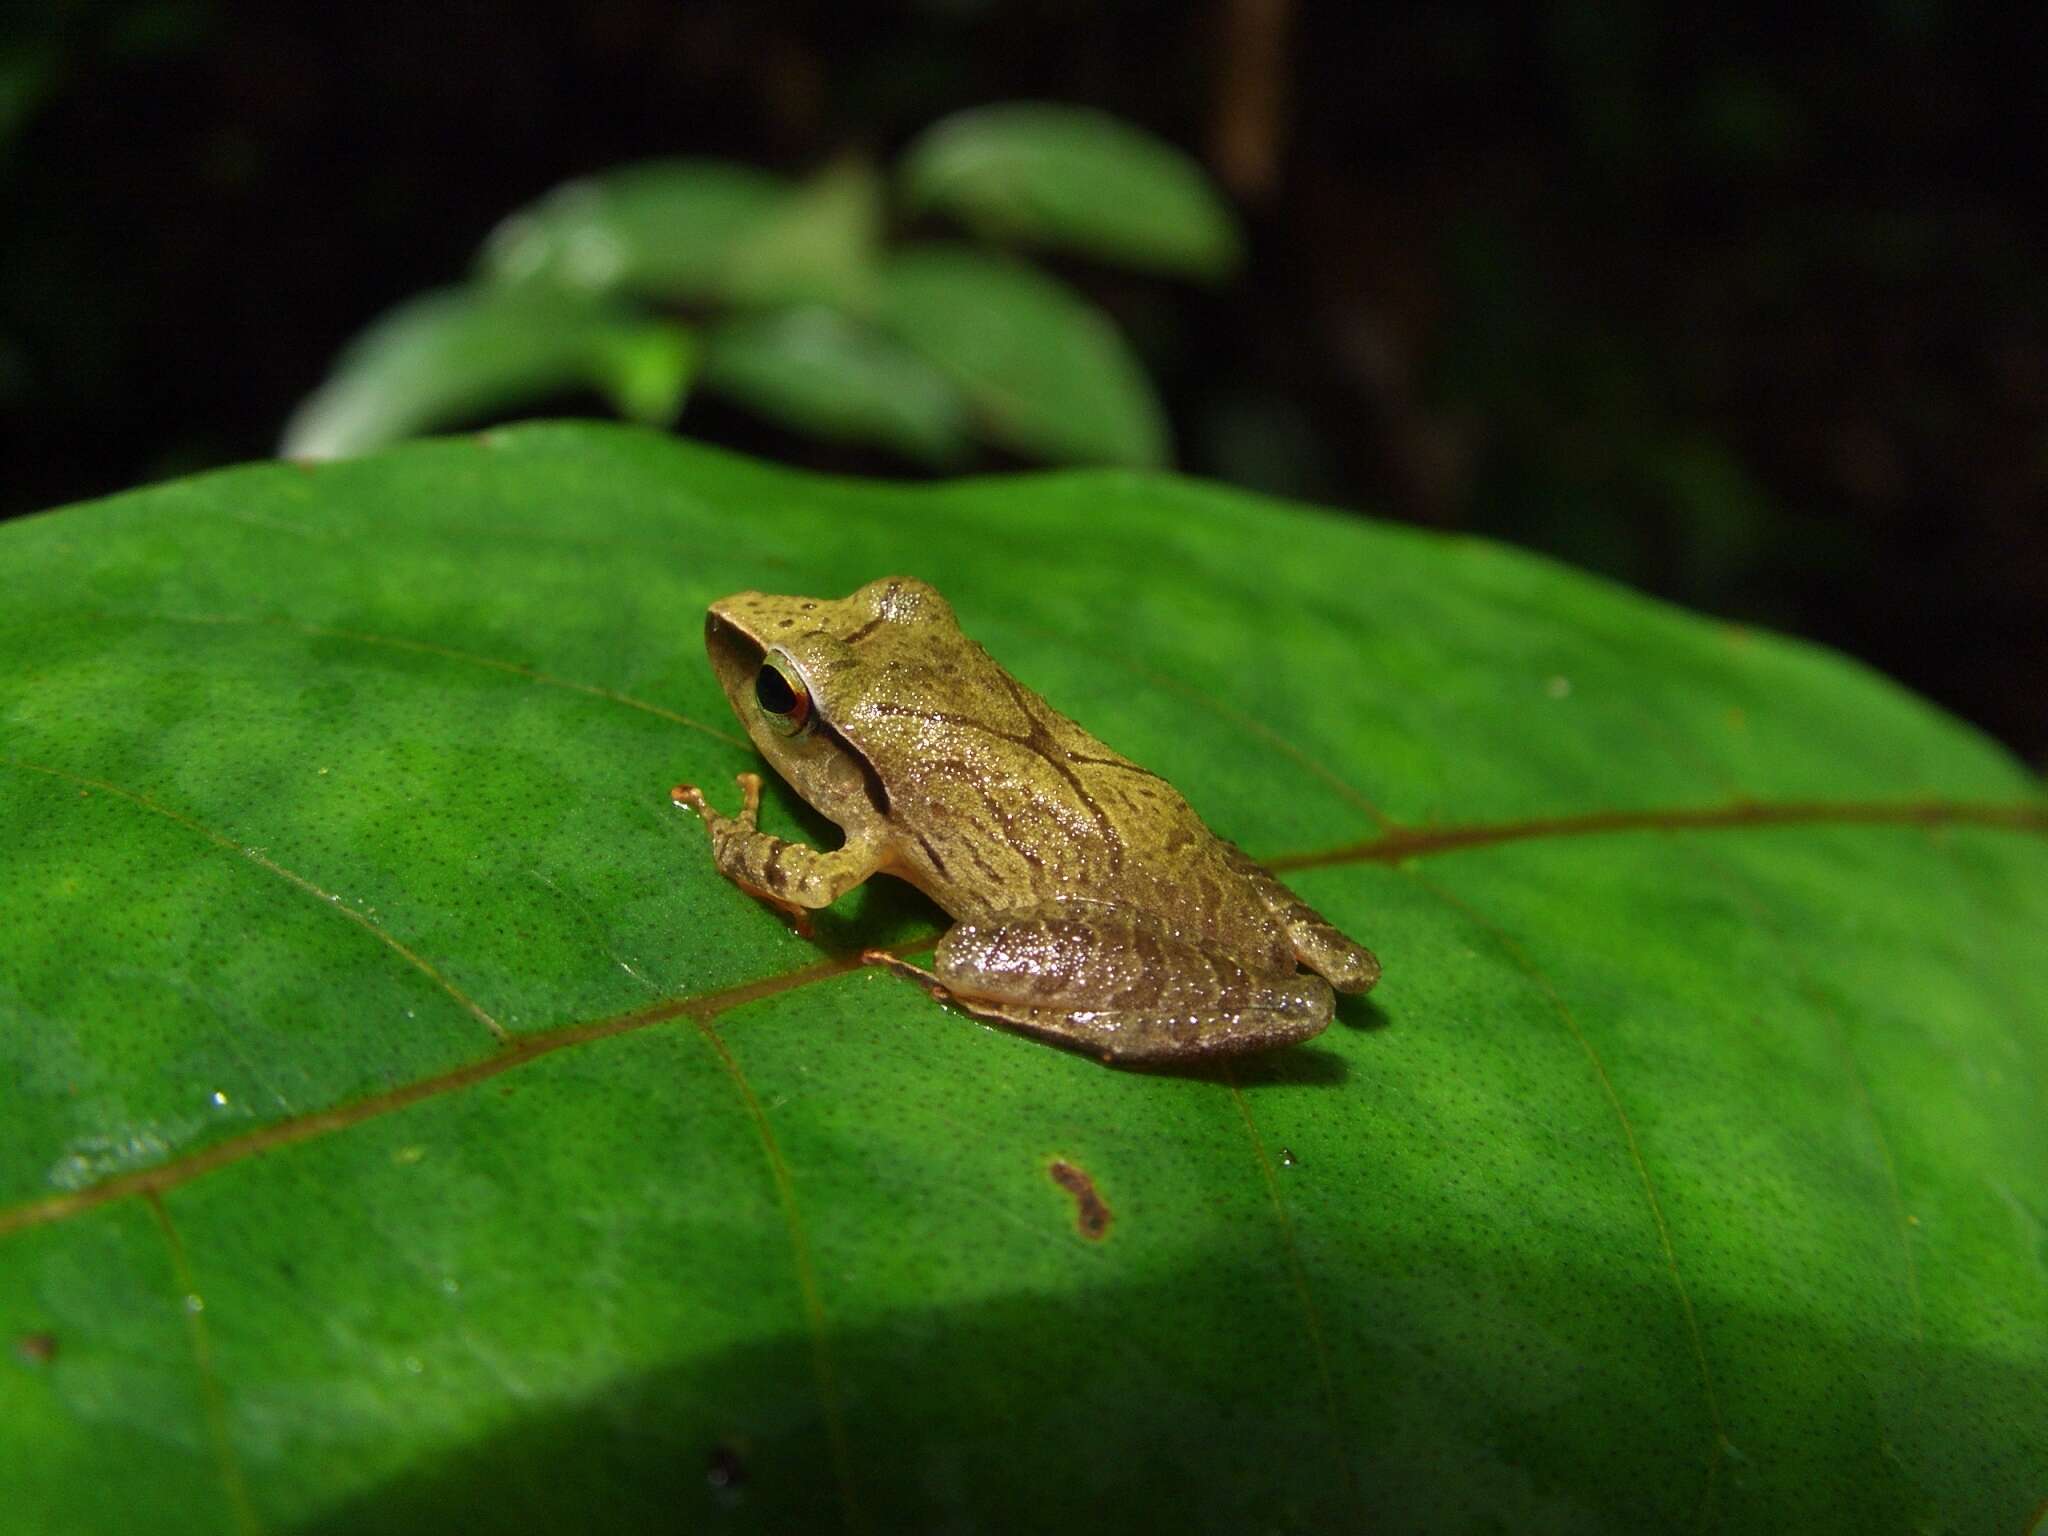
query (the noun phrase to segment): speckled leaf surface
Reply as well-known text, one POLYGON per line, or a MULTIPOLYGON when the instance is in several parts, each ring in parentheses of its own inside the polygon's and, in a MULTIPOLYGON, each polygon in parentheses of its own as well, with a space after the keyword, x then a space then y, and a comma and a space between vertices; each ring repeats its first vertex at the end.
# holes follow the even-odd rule
MULTIPOLYGON (((1838 657, 1682 615, 1528 557, 1147 476, 1101 471, 908 489, 803 478, 623 428, 540 426, 325 466, 238 469, 0 528, 0 1509, 35 1532, 1130 1528, 1156 1512, 1198 1531, 2023 1530, 2048 1486, 2048 1231, 2047 850, 2037 782, 1964 727, 1838 657), (932 931, 933 909, 879 881, 802 939, 710 871, 702 828, 666 792, 751 767, 700 653, 704 602, 739 586, 835 594, 891 569, 933 580, 997 657, 1116 747, 1154 768, 1385 960, 1386 981, 1308 1048, 1205 1075, 1124 1074, 956 1016, 846 955, 932 931)), ((771 792, 766 824, 817 838, 816 818, 771 792)))

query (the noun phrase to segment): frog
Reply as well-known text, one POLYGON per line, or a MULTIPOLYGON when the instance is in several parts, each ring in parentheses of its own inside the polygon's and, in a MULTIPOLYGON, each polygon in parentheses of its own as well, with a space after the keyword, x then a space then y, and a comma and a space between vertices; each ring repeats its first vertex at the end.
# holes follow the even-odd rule
POLYGON ((1381 976, 1375 954, 1341 932, 1233 843, 1213 833, 1167 779, 1115 752, 1012 675, 960 627, 950 603, 929 583, 904 575, 877 578, 840 600, 741 591, 710 603, 703 626, 709 664, 749 739, 796 795, 842 830, 842 845, 829 851, 758 829, 762 777, 739 772, 740 812, 721 814, 695 784, 677 784, 670 799, 703 818, 716 870, 743 890, 792 914, 824 908, 877 874, 906 880, 951 918, 925 968, 887 950, 865 950, 860 959, 904 975, 962 1012, 1121 1065, 1168 1064, 1268 1050, 1313 1038, 1331 1022, 1336 992, 1365 993, 1381 976))

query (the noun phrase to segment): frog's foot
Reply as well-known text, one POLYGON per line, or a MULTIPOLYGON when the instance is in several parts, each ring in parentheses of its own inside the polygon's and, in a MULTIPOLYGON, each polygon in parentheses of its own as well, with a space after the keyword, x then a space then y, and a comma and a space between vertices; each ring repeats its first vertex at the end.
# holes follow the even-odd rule
POLYGON ((1380 979, 1382 966, 1373 952, 1349 938, 1303 904, 1305 917, 1286 919, 1286 930, 1300 962, 1322 975, 1337 990, 1348 994, 1368 992, 1380 979))
POLYGON ((729 820, 750 831, 756 827, 762 787, 760 775, 750 772, 742 772, 735 777, 742 790, 742 809, 736 817, 727 818, 710 805, 702 790, 693 784, 679 784, 670 789, 671 804, 693 810, 708 824, 729 820))
POLYGON ((770 909, 797 937, 807 940, 815 939, 815 925, 809 910, 785 900, 766 890, 753 886, 742 880, 735 879, 734 883, 744 892, 770 909))

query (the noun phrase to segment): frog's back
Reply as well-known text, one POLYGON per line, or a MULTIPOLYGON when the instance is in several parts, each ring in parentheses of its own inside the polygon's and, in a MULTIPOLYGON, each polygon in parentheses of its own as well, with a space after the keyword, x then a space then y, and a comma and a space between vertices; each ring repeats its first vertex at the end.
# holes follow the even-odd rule
POLYGON ((1064 903, 1101 904, 1144 913, 1171 931, 1202 940, 1253 964, 1286 952, 1285 935, 1227 850, 1168 781, 1111 749, 981 654, 972 659, 972 687, 953 678, 955 697, 972 701, 970 709, 898 710, 898 752, 915 755, 918 770, 897 788, 890 819, 903 829, 902 870, 957 918, 973 921, 1064 903))

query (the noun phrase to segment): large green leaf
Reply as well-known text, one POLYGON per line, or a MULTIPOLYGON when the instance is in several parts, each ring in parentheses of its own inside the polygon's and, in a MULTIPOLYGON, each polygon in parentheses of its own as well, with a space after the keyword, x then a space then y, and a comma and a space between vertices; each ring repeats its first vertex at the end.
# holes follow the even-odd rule
MULTIPOLYGON (((1284 506, 1177 480, 1097 472, 908 489, 804 478, 620 427, 498 432, 315 469, 266 465, 170 485, 0 529, 0 1341, 0 1509, 36 1533, 864 1528, 1318 1530, 2024 1530, 2048 1465, 2046 820, 2035 781, 1986 742, 1877 677, 1809 647, 1690 618, 1521 554, 1284 506), (1119 748, 1158 770, 1386 962, 1383 986, 1309 1046, 1204 1076, 1123 1073, 957 1016, 847 955, 933 931, 934 911, 879 880, 805 940, 710 871, 703 830, 666 792, 748 768, 698 643, 703 603, 738 586, 832 594, 891 569, 931 578, 996 655, 1119 748)), ((816 820, 772 793, 767 825, 816 837, 816 820)))
POLYGON ((1228 275, 1241 259, 1241 240, 1233 213, 1196 161, 1172 145, 1103 112, 1064 104, 1026 102, 974 108, 935 124, 907 149, 898 173, 904 197, 912 207, 949 211, 986 238, 1072 249, 1113 262, 1213 279, 1228 275))

